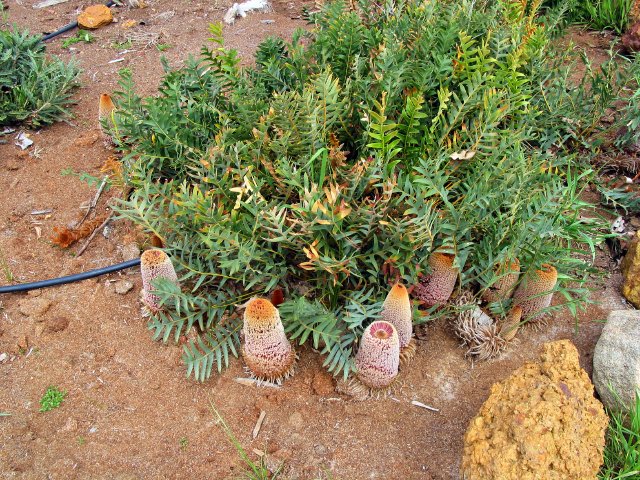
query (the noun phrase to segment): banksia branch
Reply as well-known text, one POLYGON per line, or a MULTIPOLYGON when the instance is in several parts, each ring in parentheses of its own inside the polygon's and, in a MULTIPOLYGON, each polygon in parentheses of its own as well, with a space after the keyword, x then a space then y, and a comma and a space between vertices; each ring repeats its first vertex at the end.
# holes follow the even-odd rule
POLYGON ((296 355, 285 334, 278 310, 268 299, 254 298, 247 303, 244 315, 244 344, 242 348, 242 354, 246 364, 254 377, 259 380, 279 383, 284 379, 292 375, 295 367, 296 355))
POLYGON ((429 307, 438 304, 447 302, 453 292, 459 271, 453 265, 455 257, 449 254, 436 251, 430 255, 428 262, 431 269, 431 273, 421 278, 419 282, 414 289, 417 298, 429 307))
POLYGON ((519 277, 520 271, 520 266, 519 262, 516 258, 514 261, 507 261, 497 267, 495 272, 496 278, 495 282, 491 285, 483 292, 482 297, 486 302, 494 302, 508 299, 511 295, 519 277))
POLYGON ((409 361, 414 356, 416 349, 415 341, 412 337, 413 331, 411 302, 410 301, 408 291, 404 285, 398 283, 392 287, 384 302, 381 316, 381 320, 391 323, 395 328, 398 335, 400 346, 400 358, 402 363, 409 361))
POLYGON ((141 256, 141 272, 143 285, 142 296, 143 302, 151 312, 155 313, 160 310, 160 298, 154 294, 154 289, 152 282, 158 278, 162 278, 168 280, 177 284, 177 276, 172 263, 169 257, 164 251, 156 249, 151 249, 145 251, 141 256))
POLYGON ((523 278, 514 294, 514 305, 520 306, 522 310, 522 319, 526 321, 535 319, 540 316, 539 312, 544 309, 550 306, 553 294, 553 290, 557 282, 557 270, 551 264, 543 264, 539 270, 530 270, 523 278))
POLYGON ((396 329, 391 323, 384 321, 376 321, 366 328, 360 342, 360 347, 355 358, 355 363, 357 370, 357 377, 363 385, 373 390, 385 389, 390 386, 398 374, 400 350, 400 342, 396 329))

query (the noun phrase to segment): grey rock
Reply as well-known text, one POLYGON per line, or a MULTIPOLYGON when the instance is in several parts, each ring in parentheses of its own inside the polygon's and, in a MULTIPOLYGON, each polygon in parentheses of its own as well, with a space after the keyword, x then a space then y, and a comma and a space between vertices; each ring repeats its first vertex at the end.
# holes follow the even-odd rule
POLYGON ((133 287, 134 286, 132 282, 125 280, 120 280, 115 283, 114 288, 115 286, 115 292, 121 295, 124 295, 130 291, 133 287))
POLYGON ((127 261, 139 258, 141 253, 138 244, 134 242, 123 245, 121 250, 122 260, 127 261))
POLYGON ((615 310, 610 313, 605 326, 595 348, 593 360, 593 382, 604 405, 613 410, 627 410, 634 402, 636 391, 640 389, 640 339, 640 311, 634 310, 615 310))

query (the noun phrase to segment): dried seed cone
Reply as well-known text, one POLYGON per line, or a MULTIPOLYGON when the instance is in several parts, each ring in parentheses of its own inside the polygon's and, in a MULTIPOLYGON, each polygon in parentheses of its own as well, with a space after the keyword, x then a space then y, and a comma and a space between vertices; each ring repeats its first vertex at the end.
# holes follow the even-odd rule
POLYGON ((431 269, 431 273, 421 279, 419 283, 414 290, 418 299, 424 302, 425 305, 430 306, 447 302, 453 292, 457 278, 458 271, 453 265, 455 256, 436 251, 430 255, 428 262, 431 269))
POLYGON ((151 249, 145 251, 141 256, 141 271, 143 286, 142 295, 143 301, 148 308, 153 312, 157 312, 160 308, 159 304, 160 298, 153 294, 154 288, 151 282, 158 278, 164 278, 177 284, 177 276, 171 261, 164 251, 156 249, 151 249))
POLYGON ((518 331, 520 324, 522 316, 522 308, 519 306, 513 306, 506 318, 501 325, 499 332, 500 337, 508 342, 512 340, 516 335, 518 331))
POLYGON ((557 282, 557 270, 551 264, 543 264, 539 270, 529 271, 523 278, 514 294, 514 305, 522 307, 522 320, 533 320, 540 316, 538 312, 550 306, 553 293, 552 291, 557 282))
POLYGON ((375 390, 389 387, 398 374, 400 353, 400 343, 396 329, 391 323, 384 321, 376 321, 366 328, 361 340, 359 349, 355 358, 355 363, 357 370, 357 377, 365 386, 375 390))
POLYGON ((242 348, 242 354, 248 368, 257 379, 273 382, 279 382, 293 374, 296 357, 295 353, 285 334, 278 310, 269 300, 261 298, 254 298, 247 303, 244 315, 244 344, 242 348))
POLYGON ((513 290, 518 280, 520 272, 520 266, 519 262, 516 258, 514 261, 508 261, 498 266, 495 273, 496 273, 497 280, 483 292, 482 297, 486 302, 492 302, 501 301, 509 298, 513 292, 513 290))

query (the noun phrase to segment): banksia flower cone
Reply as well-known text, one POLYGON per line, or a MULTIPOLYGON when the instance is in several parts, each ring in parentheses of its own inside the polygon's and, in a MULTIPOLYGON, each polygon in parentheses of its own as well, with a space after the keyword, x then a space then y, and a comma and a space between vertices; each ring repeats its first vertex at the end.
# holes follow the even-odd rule
POLYGON ((394 380, 398 374, 400 350, 400 343, 396 329, 391 323, 384 321, 376 321, 366 328, 360 342, 360 347, 355 358, 355 363, 357 370, 357 377, 365 386, 375 390, 387 388, 394 380))
POLYGON ((514 294, 514 305, 522 307, 522 320, 531 320, 535 319, 539 316, 538 312, 550 306, 553 293, 552 291, 557 282, 557 270, 551 265, 547 264, 543 264, 539 270, 529 271, 523 278, 514 294))
POLYGON ((499 331, 499 335, 507 342, 512 340, 516 335, 518 331, 520 324, 522 316, 522 308, 519 306, 513 306, 506 318, 502 323, 499 331))
POLYGON ((112 140, 110 132, 103 127, 103 123, 111 124, 112 120, 111 116, 115 109, 116 108, 110 96, 110 95, 104 93, 100 95, 99 104, 98 115, 99 125, 105 140, 105 144, 107 141, 112 144, 112 140))
POLYGON ((428 262, 431 269, 431 273, 423 277, 414 289, 414 291, 418 299, 428 306, 432 306, 441 303, 446 303, 450 297, 454 289, 458 273, 458 271, 453 265, 455 257, 453 255, 435 251, 430 256, 428 262))
POLYGON ((160 299, 157 295, 153 294, 154 288, 151 281, 160 278, 164 278, 177 284, 177 276, 171 261, 164 251, 156 249, 151 249, 145 251, 141 256, 141 272, 143 284, 142 298, 145 305, 154 313, 160 310, 160 299))
POLYGON ((278 310, 268 299, 254 298, 247 303, 244 315, 244 344, 242 348, 242 354, 247 366, 255 378, 266 381, 279 382, 293 374, 296 359, 296 355, 285 334, 278 310))
POLYGON ((482 295, 483 299, 487 302, 492 302, 501 301, 509 298, 510 297, 517 282, 520 272, 520 266, 519 262, 516 258, 514 261, 508 261, 498 266, 495 273, 497 278, 496 281, 485 290, 482 295))
POLYGON ((415 342, 412 338, 413 329, 411 305, 408 292, 404 285, 398 283, 392 287, 384 302, 381 316, 381 320, 391 323, 395 328, 398 335, 401 351, 400 356, 403 363, 411 359, 415 353, 416 348, 415 342))

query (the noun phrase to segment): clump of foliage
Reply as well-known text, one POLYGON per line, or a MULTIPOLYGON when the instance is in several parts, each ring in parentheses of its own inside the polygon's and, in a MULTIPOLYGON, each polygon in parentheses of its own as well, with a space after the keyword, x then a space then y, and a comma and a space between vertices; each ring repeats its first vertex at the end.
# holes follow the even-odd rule
MULTIPOLYGON (((196 327, 202 334, 184 347, 188 373, 202 381, 237 353, 242 322, 234 306, 279 286, 290 300, 279 307, 289 338, 323 350, 328 370, 347 375, 353 370, 352 352, 366 325, 379 316, 389 282, 399 277, 409 286, 428 270, 427 258, 437 248, 454 255, 460 286, 480 292, 495 281, 496 266, 517 257, 525 271, 552 259, 561 276, 557 289, 573 312, 587 299, 582 280, 591 271, 589 254, 604 234, 596 215, 583 215, 593 207, 580 199, 581 191, 592 172, 576 162, 576 151, 596 128, 599 119, 625 84, 611 60, 595 71, 587 64, 585 77, 577 87, 568 80, 579 57, 551 43, 561 27, 564 4, 541 17, 538 1, 473 0, 375 3, 363 0, 354 12, 341 2, 329 4, 311 18, 313 31, 297 30, 290 43, 271 37, 258 46, 253 67, 241 68, 235 51, 224 48, 220 26, 211 26, 213 48, 206 47, 177 71, 168 67, 157 97, 138 98, 129 72, 123 72, 113 135, 123 152, 124 173, 133 193, 118 211, 161 239, 180 271, 185 291, 160 280, 156 286, 166 310, 153 317, 149 326, 164 342, 196 327)), ((494 303, 496 313, 508 311, 508 304, 494 303)))
POLYGON ((79 70, 73 61, 67 64, 58 58, 47 56, 41 38, 15 28, 11 30, 0 30, 0 126, 19 123, 25 123, 30 126, 37 127, 50 124, 69 115, 68 106, 72 103, 71 94, 78 85, 79 70))
POLYGON ((54 409, 59 407, 64 399, 67 393, 61 390, 54 386, 50 386, 43 395, 40 400, 40 412, 46 412, 54 409))
POLYGON ((83 42, 86 43, 92 43, 96 38, 87 30, 79 29, 76 34, 76 35, 63 40, 62 43, 62 48, 68 48, 72 45, 83 42))
POLYGON ((625 32, 629 21, 629 15, 634 0, 577 0, 574 5, 572 12, 573 20, 596 30, 611 30, 620 35, 625 32))
POLYGON ((609 412, 611 416, 604 453, 604 464, 598 476, 599 480, 618 480, 636 478, 640 478, 640 394, 637 394, 635 403, 627 414, 620 412, 609 412))

